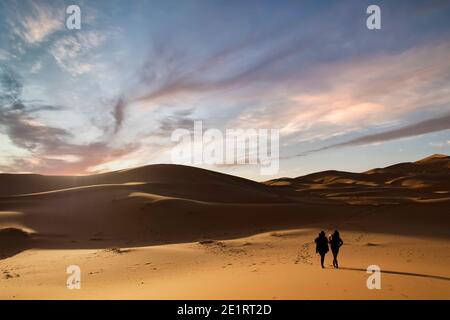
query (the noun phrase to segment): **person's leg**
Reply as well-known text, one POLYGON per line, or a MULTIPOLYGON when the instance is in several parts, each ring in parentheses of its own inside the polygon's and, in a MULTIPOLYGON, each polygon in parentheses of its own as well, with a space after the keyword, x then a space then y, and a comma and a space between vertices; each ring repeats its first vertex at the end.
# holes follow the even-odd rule
POLYGON ((339 268, 338 263, 337 257, 338 257, 339 250, 338 248, 335 252, 335 262, 336 268, 339 268))
POLYGON ((325 254, 320 253, 322 254, 320 254, 321 258, 321 265, 323 269, 324 267, 324 262, 325 254))
POLYGON ((333 265, 336 269, 337 267, 337 252, 334 250, 332 250, 333 258, 333 265))

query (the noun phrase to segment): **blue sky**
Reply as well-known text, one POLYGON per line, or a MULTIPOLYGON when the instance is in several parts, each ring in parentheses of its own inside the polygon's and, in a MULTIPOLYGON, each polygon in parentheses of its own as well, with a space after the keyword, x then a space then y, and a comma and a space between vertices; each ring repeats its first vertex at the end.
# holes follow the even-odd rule
MULTIPOLYGON (((155 163, 170 163, 170 134, 176 128, 193 128, 193 120, 202 120, 208 128, 272 128, 280 130, 280 170, 277 176, 295 176, 326 169, 361 171, 403 161, 412 161, 434 153, 450 153, 450 3, 446 1, 192 1, 7 1, 0 2, 0 172, 30 172, 48 174, 84 174, 155 163), (71 4, 79 4, 83 23, 81 30, 67 30, 65 8, 71 4), (366 9, 372 3, 381 7, 382 30, 366 29, 366 9)), ((211 169, 259 180, 271 177, 260 177, 257 166, 241 165, 232 167, 207 167, 211 169)))

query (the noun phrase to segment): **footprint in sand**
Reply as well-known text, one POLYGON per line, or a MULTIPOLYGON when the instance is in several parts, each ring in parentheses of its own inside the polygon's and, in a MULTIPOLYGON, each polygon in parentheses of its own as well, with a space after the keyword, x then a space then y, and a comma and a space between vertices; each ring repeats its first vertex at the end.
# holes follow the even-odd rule
POLYGON ((301 263, 312 265, 311 258, 312 260, 312 257, 310 253, 310 247, 311 243, 307 243, 303 244, 297 257, 297 258, 294 263, 297 264, 300 262, 303 262, 301 263))
POLYGON ((20 276, 20 274, 16 274, 15 272, 15 274, 11 273, 10 272, 6 270, 7 271, 3 271, 4 276, 3 277, 4 279, 19 278, 20 276))

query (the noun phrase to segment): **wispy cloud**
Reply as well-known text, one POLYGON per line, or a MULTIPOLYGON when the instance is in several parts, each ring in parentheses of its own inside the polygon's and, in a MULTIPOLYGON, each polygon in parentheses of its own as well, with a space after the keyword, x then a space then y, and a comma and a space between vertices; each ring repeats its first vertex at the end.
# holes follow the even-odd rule
POLYGON ((188 109, 176 110, 174 113, 159 120, 158 127, 155 131, 152 132, 153 135, 160 135, 164 137, 170 137, 173 131, 180 128, 187 129, 191 130, 194 124, 195 119, 193 117, 194 108, 190 108, 188 109))
POLYGON ((240 90, 248 86, 275 80, 271 79, 270 70, 278 65, 291 58, 302 55, 314 41, 310 39, 294 38, 281 32, 287 30, 283 29, 271 32, 262 37, 249 38, 227 46, 200 59, 190 56, 186 52, 175 49, 166 44, 153 44, 153 49, 148 55, 141 68, 136 72, 133 85, 130 89, 123 92, 120 107, 122 112, 131 104, 137 102, 148 106, 161 101, 173 99, 180 95, 188 95, 207 94, 212 92, 219 93, 229 89, 235 89, 240 90))
POLYGON ((11 58, 12 56, 9 52, 5 50, 0 48, 0 61, 5 60, 7 60, 11 58))
POLYGON ((114 122, 114 133, 117 133, 120 129, 124 120, 124 116, 125 108, 126 104, 122 97, 119 97, 114 107, 112 114, 115 121, 114 122))
POLYGON ((139 146, 138 144, 129 144, 119 147, 113 147, 104 142, 98 142, 85 145, 61 145, 57 154, 35 154, 31 157, 23 158, 24 157, 10 159, 12 163, 0 165, 0 171, 7 172, 27 172, 47 174, 85 174, 91 172, 91 170, 100 164, 118 159, 131 153, 137 150, 139 146))
POLYGON ((157 57, 150 56, 152 63, 142 70, 140 86, 147 87, 147 92, 139 95, 134 99, 138 101, 150 102, 156 99, 184 93, 190 93, 214 91, 226 89, 232 87, 238 88, 259 81, 266 81, 266 72, 276 65, 291 57, 301 55, 309 46, 313 45, 310 39, 303 39, 274 46, 270 49, 259 48, 257 55, 254 48, 238 45, 228 48, 210 56, 203 61, 193 66, 189 66, 183 59, 183 55, 165 50, 157 50, 157 57), (155 74, 155 63, 159 60, 164 61, 165 72, 157 87, 149 86, 149 80, 161 77, 161 73, 155 74))
POLYGON ((432 114, 447 110, 450 111, 450 90, 447 84, 450 80, 450 61, 446 58, 450 49, 450 45, 444 42, 422 47, 414 48, 399 53, 377 54, 339 62, 318 64, 314 69, 302 74, 300 78, 290 78, 282 82, 282 87, 275 82, 272 87, 261 93, 261 99, 266 99, 263 107, 243 109, 240 117, 233 123, 237 126, 263 124, 267 126, 281 128, 281 133, 294 144, 298 142, 329 139, 336 136, 368 129, 395 125, 407 115, 419 112, 432 114))
POLYGON ((64 29, 64 11, 60 8, 53 6, 51 6, 47 3, 40 1, 26 1, 26 10, 21 7, 16 7, 14 11, 15 15, 8 20, 15 35, 19 36, 25 43, 33 45, 37 44, 45 40, 49 36, 59 30, 64 29))
POLYGON ((57 40, 50 48, 50 53, 61 68, 69 73, 73 76, 78 76, 91 71, 95 66, 91 63, 85 61, 89 61, 89 53, 94 49, 98 47, 106 40, 106 36, 100 32, 92 31, 87 31, 79 34, 66 36, 57 40))
POLYGON ((429 133, 437 132, 450 129, 450 113, 437 118, 425 120, 395 129, 389 130, 379 133, 365 135, 340 143, 330 145, 316 149, 307 151, 296 156, 304 156, 314 152, 324 151, 325 150, 343 147, 363 145, 382 142, 404 138, 412 137, 429 133))
POLYGON ((30 71, 32 74, 36 74, 37 73, 41 70, 43 65, 41 61, 38 61, 34 63, 31 67, 30 71))
POLYGON ((36 113, 43 111, 61 111, 65 107, 41 104, 30 104, 21 100, 22 90, 22 78, 12 70, 3 66, 0 70, 0 132, 7 136, 13 145, 28 152, 30 156, 26 158, 9 157, 9 163, 0 165, 0 171, 15 172, 28 172, 53 173, 75 174, 88 172, 90 168, 125 155, 137 150, 140 145, 139 143, 128 143, 121 146, 113 146, 106 135, 103 139, 85 144, 72 143, 73 133, 65 129, 46 124, 40 120, 36 113))
POLYGON ((429 144, 431 147, 438 148, 450 147, 450 140, 448 140, 446 141, 430 142, 429 144))

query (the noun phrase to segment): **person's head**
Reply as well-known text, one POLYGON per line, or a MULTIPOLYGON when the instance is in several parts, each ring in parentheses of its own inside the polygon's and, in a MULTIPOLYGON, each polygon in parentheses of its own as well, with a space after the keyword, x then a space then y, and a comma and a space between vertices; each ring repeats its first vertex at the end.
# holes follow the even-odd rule
POLYGON ((334 231, 334 236, 339 237, 339 231, 337 230, 334 231))
POLYGON ((324 237, 325 236, 325 232, 323 231, 322 230, 319 234, 319 236, 324 237))

